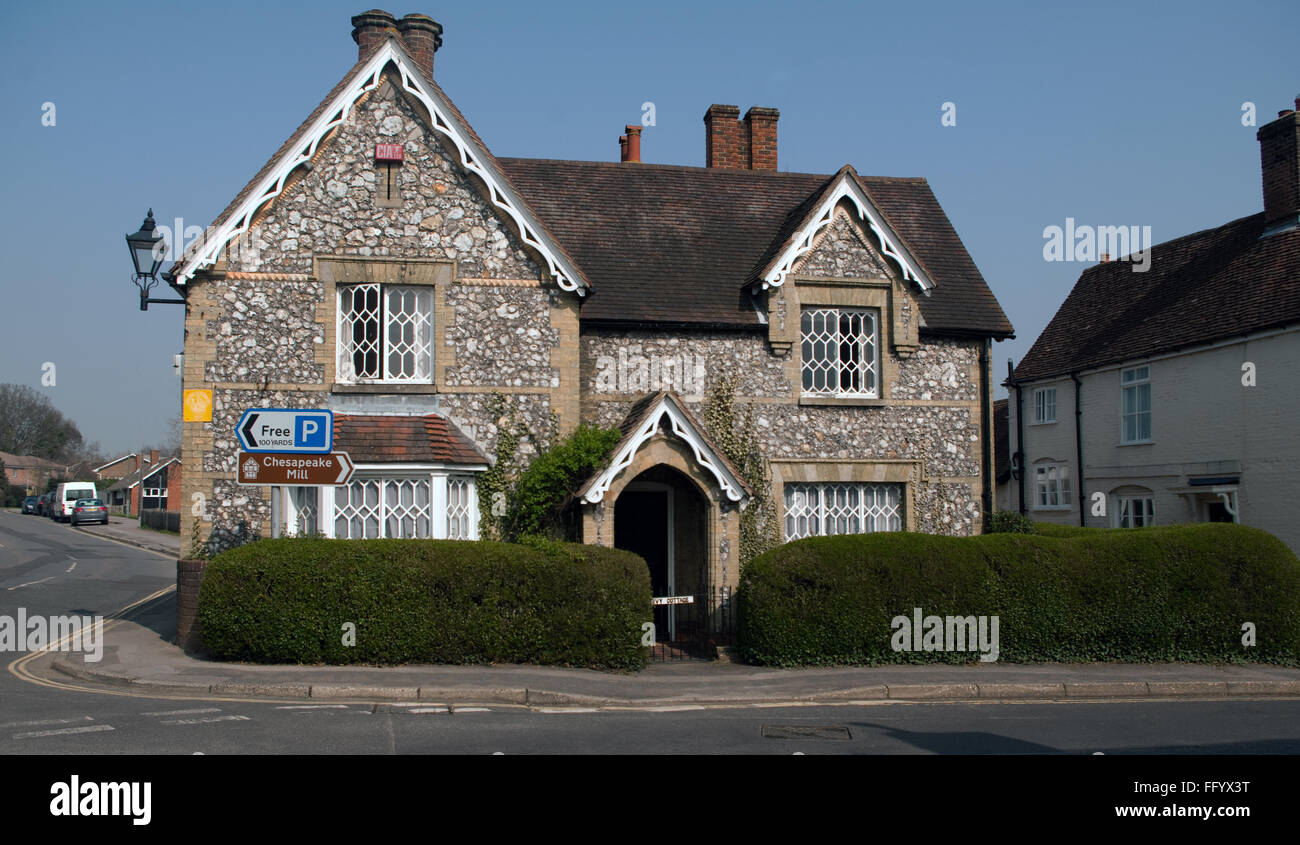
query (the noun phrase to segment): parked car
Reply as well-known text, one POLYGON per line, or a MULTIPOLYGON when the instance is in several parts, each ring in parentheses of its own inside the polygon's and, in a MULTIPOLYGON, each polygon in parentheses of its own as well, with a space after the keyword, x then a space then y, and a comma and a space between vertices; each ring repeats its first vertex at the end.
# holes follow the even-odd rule
POLYGON ((52 496, 51 517, 57 521, 68 522, 77 501, 81 499, 92 499, 97 498, 97 492, 95 486, 92 482, 66 482, 58 485, 52 496))
POLYGON ((69 519, 73 526, 88 523, 101 523, 107 525, 109 521, 108 509, 100 498, 83 498, 76 501, 72 509, 69 519))
POLYGON ((22 506, 22 514, 35 514, 39 498, 35 496, 29 496, 24 499, 22 506))

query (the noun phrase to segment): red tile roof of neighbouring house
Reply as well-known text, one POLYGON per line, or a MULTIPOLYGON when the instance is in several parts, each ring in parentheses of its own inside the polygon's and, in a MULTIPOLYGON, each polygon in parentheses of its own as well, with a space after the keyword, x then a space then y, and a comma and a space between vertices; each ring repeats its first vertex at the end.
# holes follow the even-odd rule
POLYGON ((1134 272, 1129 261, 1110 261, 1084 270, 1070 294, 1014 372, 1015 382, 1040 380, 1293 324, 1300 323, 1300 230, 1259 237, 1265 228, 1262 213, 1153 246, 1147 272, 1134 272))
POLYGON ((488 465, 488 460, 454 424, 438 414, 402 417, 334 414, 334 438, 336 451, 347 452, 354 463, 443 463, 461 465, 488 465))

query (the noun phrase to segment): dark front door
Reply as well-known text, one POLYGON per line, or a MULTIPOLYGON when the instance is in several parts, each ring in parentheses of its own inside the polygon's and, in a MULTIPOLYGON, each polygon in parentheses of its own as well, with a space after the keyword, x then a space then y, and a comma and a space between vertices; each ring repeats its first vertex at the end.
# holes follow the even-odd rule
MULTIPOLYGON (((668 510, 668 494, 664 491, 638 491, 626 490, 617 498, 614 547, 630 551, 643 557, 649 565, 653 596, 673 595, 669 579, 668 510)), ((654 619, 657 640, 668 640, 670 636, 667 607, 655 607, 654 619)))

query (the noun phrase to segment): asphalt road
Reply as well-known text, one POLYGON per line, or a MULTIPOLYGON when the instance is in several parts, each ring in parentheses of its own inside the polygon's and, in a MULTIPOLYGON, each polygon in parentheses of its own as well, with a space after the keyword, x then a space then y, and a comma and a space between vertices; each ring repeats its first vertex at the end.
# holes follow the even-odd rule
MULTIPOLYGON (((415 706, 175 700, 66 690, 32 685, 7 672, 0 674, 0 754, 508 754, 948 754, 1300 754, 1300 700, 1266 700, 1057 703, 1052 702, 915 704, 888 702, 872 705, 718 709, 676 708, 653 711, 530 710, 499 705, 453 709, 423 704, 415 706)), ((0 613, 107 615, 174 582, 175 561, 40 518, 0 511, 0 613)))

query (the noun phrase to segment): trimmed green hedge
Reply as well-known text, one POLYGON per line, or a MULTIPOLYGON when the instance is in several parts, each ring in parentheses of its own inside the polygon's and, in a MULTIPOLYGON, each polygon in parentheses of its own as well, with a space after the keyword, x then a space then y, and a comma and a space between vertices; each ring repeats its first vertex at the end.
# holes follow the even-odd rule
POLYGON ((262 662, 394 664, 408 662, 463 664, 497 662, 551 664, 628 669, 643 668, 646 658, 641 642, 641 624, 652 617, 650 581, 645 561, 631 553, 602 547, 546 542, 528 545, 440 540, 340 540, 296 538, 258 541, 220 554, 206 569, 197 607, 203 645, 216 658, 262 662), (344 645, 344 623, 355 624, 355 645, 344 645))
POLYGON ((746 662, 779 666, 975 661, 980 652, 893 651, 891 621, 920 607, 925 616, 999 616, 999 660, 1012 662, 1167 661, 1300 663, 1300 561, 1280 540, 1260 530, 1229 524, 1202 524, 1131 530, 1071 529, 1055 535, 995 534, 966 538, 894 533, 810 538, 781 546, 746 566, 737 596, 740 650, 746 662), (1255 624, 1256 646, 1243 646, 1242 623, 1255 624))

